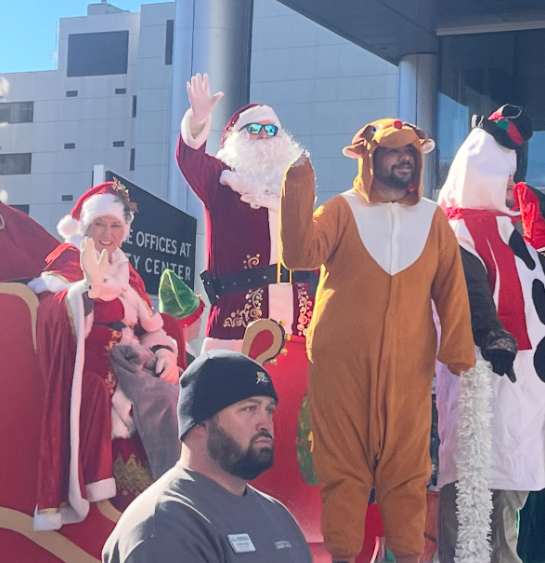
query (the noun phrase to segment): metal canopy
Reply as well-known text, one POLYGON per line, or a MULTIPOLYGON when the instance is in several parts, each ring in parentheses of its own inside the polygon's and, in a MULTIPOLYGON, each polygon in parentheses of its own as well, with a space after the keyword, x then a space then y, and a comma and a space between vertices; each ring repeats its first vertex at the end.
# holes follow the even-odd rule
POLYGON ((436 53, 438 49, 437 28, 477 25, 502 25, 526 21, 545 20, 545 0, 278 0, 278 1, 321 25, 384 59, 397 64, 403 55, 425 53, 436 53))

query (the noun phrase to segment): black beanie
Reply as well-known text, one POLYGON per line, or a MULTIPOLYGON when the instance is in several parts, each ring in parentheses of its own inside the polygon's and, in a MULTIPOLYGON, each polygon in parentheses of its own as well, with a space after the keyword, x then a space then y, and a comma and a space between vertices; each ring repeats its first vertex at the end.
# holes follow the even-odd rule
POLYGON ((178 416, 179 434, 180 440, 195 425, 210 418, 228 406, 245 399, 256 396, 266 396, 278 400, 271 378, 261 365, 240 353, 223 350, 213 350, 197 357, 184 372, 180 380, 181 387, 178 402, 178 416))

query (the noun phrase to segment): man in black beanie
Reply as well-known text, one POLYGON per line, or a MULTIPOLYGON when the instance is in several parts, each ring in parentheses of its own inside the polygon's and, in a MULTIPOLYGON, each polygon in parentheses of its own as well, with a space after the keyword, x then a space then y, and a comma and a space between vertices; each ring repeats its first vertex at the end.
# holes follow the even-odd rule
POLYGON ((283 505, 247 484, 273 464, 273 414, 278 398, 269 375, 259 364, 239 353, 216 350, 200 355, 181 376, 178 409, 178 418, 182 452, 180 461, 133 502, 124 513, 105 545, 102 556, 104 563, 230 563, 239 560, 241 553, 246 563, 311 563, 311 556, 303 535, 294 519, 283 505))

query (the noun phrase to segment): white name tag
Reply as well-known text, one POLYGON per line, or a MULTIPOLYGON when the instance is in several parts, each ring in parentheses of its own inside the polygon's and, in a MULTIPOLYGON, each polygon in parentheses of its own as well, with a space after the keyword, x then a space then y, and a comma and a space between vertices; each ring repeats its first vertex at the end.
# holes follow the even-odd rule
POLYGON ((229 541, 235 553, 241 553, 252 552, 257 551, 250 537, 247 533, 243 534, 231 534, 227 536, 229 541))

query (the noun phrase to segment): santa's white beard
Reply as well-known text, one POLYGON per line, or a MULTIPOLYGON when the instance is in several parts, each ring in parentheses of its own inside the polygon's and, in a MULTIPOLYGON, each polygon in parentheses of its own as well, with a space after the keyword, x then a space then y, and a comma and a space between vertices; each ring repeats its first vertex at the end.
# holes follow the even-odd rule
POLYGON ((226 140, 223 147, 219 150, 216 156, 233 170, 232 179, 228 184, 234 190, 242 194, 257 194, 268 196, 279 197, 282 181, 287 167, 300 156, 303 150, 297 142, 283 130, 279 130, 276 136, 265 140, 263 139, 251 140, 245 130, 231 133, 226 140))

